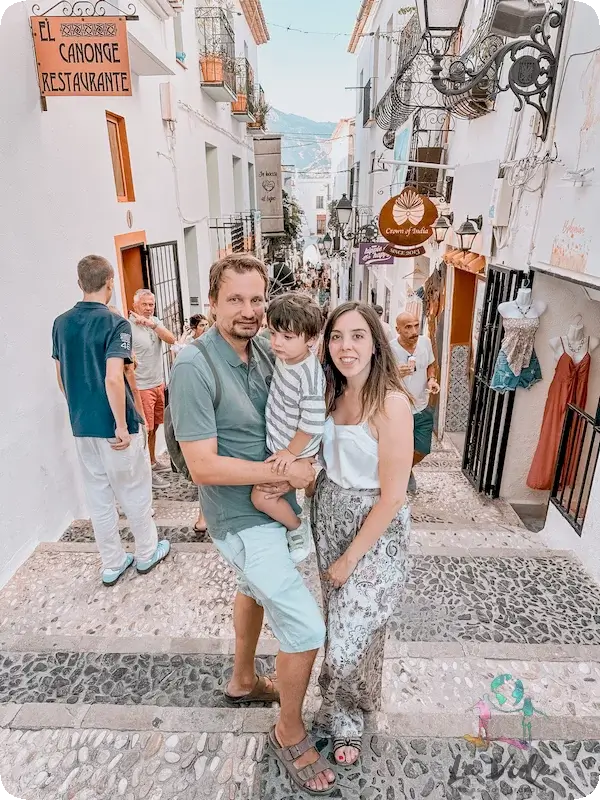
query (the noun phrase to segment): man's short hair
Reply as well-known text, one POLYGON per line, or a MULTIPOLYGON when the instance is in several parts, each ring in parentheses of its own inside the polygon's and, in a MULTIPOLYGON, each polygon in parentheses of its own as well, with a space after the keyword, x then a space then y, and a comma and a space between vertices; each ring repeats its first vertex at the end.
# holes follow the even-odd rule
POLYGON ((286 332, 305 336, 307 340, 317 338, 320 334, 323 324, 323 316, 320 308, 309 296, 298 293, 288 293, 277 297, 270 303, 267 312, 267 320, 269 327, 277 331, 286 332))
POLYGON ((377 304, 373 304, 373 309, 380 317, 383 316, 384 310, 382 306, 377 304))
POLYGON ((214 301, 217 300, 219 292, 224 279, 224 274, 226 270, 230 269, 240 274, 254 271, 258 272, 265 282, 265 294, 268 287, 269 279, 266 267, 262 261, 249 254, 230 254, 215 262, 210 268, 209 281, 209 298, 214 301))
POLYGON ((141 297, 148 296, 155 298, 154 294, 150 289, 144 288, 139 288, 134 294, 133 298, 134 302, 138 301, 141 297))
POLYGON ((77 271, 79 283, 84 293, 89 294, 98 292, 104 288, 110 278, 114 277, 114 269, 107 259, 98 255, 88 255, 80 260, 77 266, 77 271))

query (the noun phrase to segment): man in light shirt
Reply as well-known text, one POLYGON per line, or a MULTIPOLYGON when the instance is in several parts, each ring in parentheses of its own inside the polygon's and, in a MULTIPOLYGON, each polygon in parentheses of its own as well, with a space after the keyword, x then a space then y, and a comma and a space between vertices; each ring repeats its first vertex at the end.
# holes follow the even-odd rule
POLYGON ((136 380, 141 396, 148 434, 148 447, 152 468, 153 488, 166 488, 169 484, 159 473, 162 469, 156 460, 156 435, 159 427, 164 421, 165 387, 163 365, 163 341, 172 346, 176 341, 175 335, 167 329, 159 318, 154 315, 155 307, 155 296, 149 289, 140 289, 134 294, 133 310, 130 315, 133 339, 133 350, 137 359, 136 380))
MULTIPOLYGON (((436 378, 437 368, 431 342, 427 337, 419 335, 420 323, 418 318, 411 313, 403 312, 397 317, 396 326, 398 336, 390 343, 398 365, 399 371, 406 389, 413 399, 414 433, 414 451, 413 465, 419 464, 431 451, 433 428, 433 409, 429 406, 430 394, 439 394, 440 388, 436 378)), ((416 480, 412 472, 407 490, 413 494, 417 489, 416 480)))

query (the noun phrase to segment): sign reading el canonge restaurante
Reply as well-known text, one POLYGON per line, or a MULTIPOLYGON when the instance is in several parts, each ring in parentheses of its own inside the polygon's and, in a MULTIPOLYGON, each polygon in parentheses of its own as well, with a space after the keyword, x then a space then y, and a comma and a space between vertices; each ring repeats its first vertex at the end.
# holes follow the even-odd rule
POLYGON ((381 234, 389 243, 385 249, 388 254, 402 258, 419 256, 425 253, 423 245, 433 234, 432 226, 438 218, 438 210, 433 202, 427 197, 419 194, 412 187, 407 187, 398 195, 390 199, 383 207, 379 215, 379 226, 381 234))
POLYGON ((101 96, 132 95, 125 17, 34 17, 31 21, 40 90, 42 96, 101 96))

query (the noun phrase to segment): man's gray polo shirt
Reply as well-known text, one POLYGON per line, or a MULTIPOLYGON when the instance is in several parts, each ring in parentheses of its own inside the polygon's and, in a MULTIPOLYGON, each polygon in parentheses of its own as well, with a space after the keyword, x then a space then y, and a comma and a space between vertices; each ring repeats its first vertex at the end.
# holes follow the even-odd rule
MULTIPOLYGON (((262 463, 267 457, 265 411, 274 362, 269 343, 257 336, 250 344, 250 360, 246 364, 213 326, 202 336, 202 342, 211 356, 221 384, 221 398, 216 413, 214 407, 216 389, 214 376, 202 352, 196 347, 188 346, 181 351, 172 370, 169 388, 169 400, 175 435, 179 442, 197 441, 217 438, 218 455, 262 463)), ((272 522, 271 518, 255 509, 250 498, 252 486, 200 486, 200 500, 212 538, 221 539, 229 534, 272 522)), ((286 498, 293 502, 294 510, 299 511, 294 492, 286 498)))

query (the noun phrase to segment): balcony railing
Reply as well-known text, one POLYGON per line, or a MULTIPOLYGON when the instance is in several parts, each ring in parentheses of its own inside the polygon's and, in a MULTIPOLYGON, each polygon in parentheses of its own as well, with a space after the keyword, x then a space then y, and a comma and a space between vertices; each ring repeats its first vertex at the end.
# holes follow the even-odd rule
POLYGON ((253 70, 248 60, 244 57, 236 58, 236 98, 231 107, 233 115, 241 121, 252 122, 255 120, 255 98, 254 75, 253 70))
POLYGON ((232 253, 246 253, 257 254, 257 234, 256 213, 251 211, 228 216, 210 219, 210 228, 215 238, 216 250, 216 257, 220 258, 232 253))
POLYGON ((224 11, 220 8, 198 7, 195 9, 201 76, 201 84, 206 93, 217 102, 231 102, 236 100, 236 72, 235 43, 233 30, 224 11))
POLYGON ((581 537, 583 529, 593 481, 599 456, 600 442, 600 403, 596 420, 570 403, 567 408, 559 450, 550 501, 581 537))
POLYGON ((255 97, 254 120, 248 123, 248 129, 259 132, 264 132, 267 127, 267 118, 269 109, 262 86, 257 85, 255 91, 255 97))
MULTIPOLYGON (((454 122, 449 113, 443 109, 421 109, 414 114, 409 160, 424 163, 438 165, 446 163, 446 153, 449 134, 454 128, 454 122)), ((416 187, 419 193, 431 197, 440 197, 448 202, 445 191, 446 185, 444 171, 434 167, 430 169, 426 167, 408 167, 406 175, 406 185, 411 185, 416 187)))

